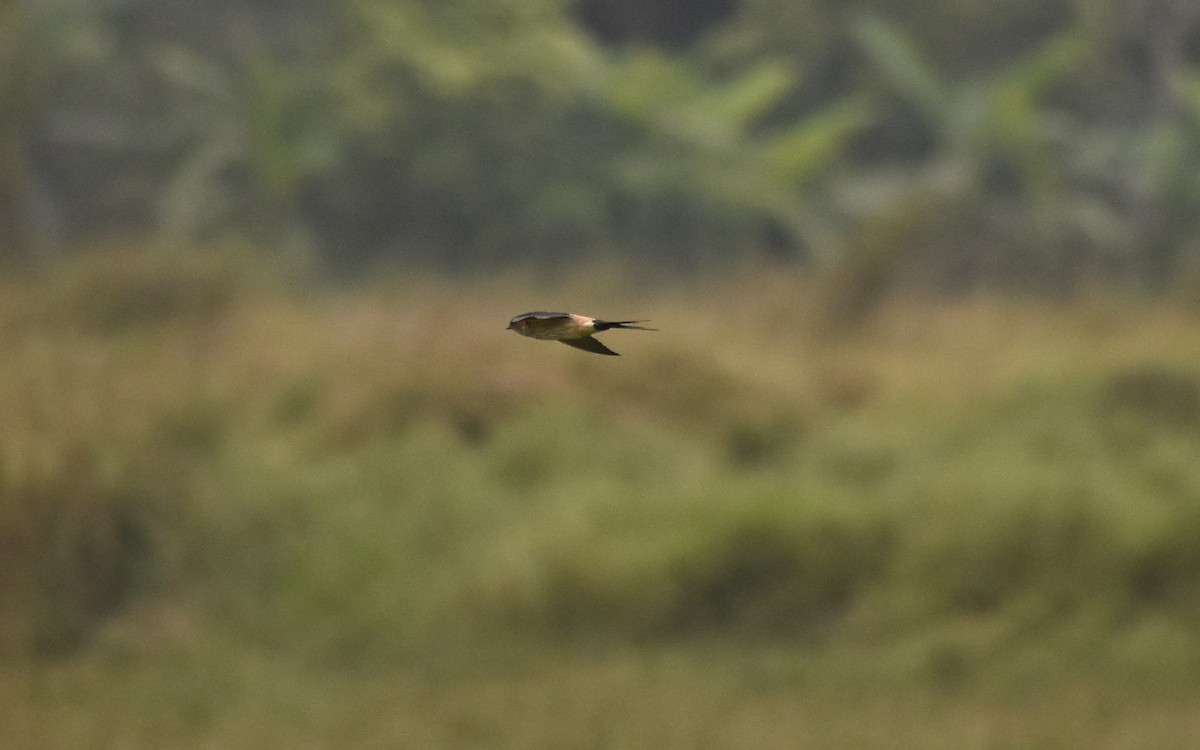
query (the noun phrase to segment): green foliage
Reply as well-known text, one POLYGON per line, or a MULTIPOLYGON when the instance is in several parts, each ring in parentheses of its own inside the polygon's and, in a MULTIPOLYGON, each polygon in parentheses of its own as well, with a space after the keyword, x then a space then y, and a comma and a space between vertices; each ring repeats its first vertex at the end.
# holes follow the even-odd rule
MULTIPOLYGON (((953 288, 1000 281, 1062 292, 1086 278, 1117 276, 1162 286, 1195 265, 1195 116, 1193 74, 1183 47, 1200 18, 1184 4, 1127 23, 1117 2, 1016 2, 1004 4, 748 0, 686 46, 643 43, 606 48, 564 0, 459 0, 443 3, 367 0, 330 4, 301 1, 286 10, 233 0, 161 14, 152 0, 106 6, 38 0, 26 11, 6 4, 5 49, 21 50, 0 85, 0 212, 11 229, 10 256, 28 259, 60 240, 127 234, 185 244, 244 239, 296 259, 320 258, 339 268, 370 266, 385 258, 490 270, 515 263, 554 271, 601 252, 679 269, 763 256, 858 268, 857 239, 891 223, 917 193, 938 204, 944 222, 897 252, 886 280, 953 288), (1126 51, 1140 44, 1146 66, 1126 51)), ((635 14, 633 7, 597 2, 595 12, 635 14)))
POLYGON ((839 103, 813 115, 802 123, 772 137, 760 156, 766 169, 774 171, 788 184, 799 187, 808 186, 826 171, 837 167, 843 158, 851 140, 865 127, 869 119, 869 109, 861 100, 839 103))
POLYGON ((902 31, 877 16, 866 16, 854 27, 856 39, 879 75, 895 91, 916 105, 925 119, 932 123, 938 123, 948 119, 952 104, 951 97, 946 85, 912 46, 902 31))

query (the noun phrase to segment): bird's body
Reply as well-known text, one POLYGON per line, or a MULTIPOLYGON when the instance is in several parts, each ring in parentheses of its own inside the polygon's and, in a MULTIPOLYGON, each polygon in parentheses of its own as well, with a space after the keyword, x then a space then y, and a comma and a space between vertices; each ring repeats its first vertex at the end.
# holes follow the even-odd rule
POLYGON ((570 346, 594 353, 617 356, 617 354, 592 336, 596 333, 615 328, 622 329, 655 330, 634 324, 648 321, 606 321, 572 313, 538 311, 521 314, 511 319, 508 329, 530 338, 559 341, 570 346))

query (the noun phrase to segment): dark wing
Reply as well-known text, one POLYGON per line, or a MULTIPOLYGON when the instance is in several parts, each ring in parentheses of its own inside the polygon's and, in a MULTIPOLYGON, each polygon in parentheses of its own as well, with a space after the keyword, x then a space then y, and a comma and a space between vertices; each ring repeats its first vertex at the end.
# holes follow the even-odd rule
POLYGON ((543 320, 570 318, 570 313, 556 312, 535 311, 521 314, 513 318, 511 322, 514 323, 521 321, 530 319, 543 320))
POLYGON ((590 336, 571 339, 560 339, 561 343, 586 351, 606 355, 619 356, 618 354, 607 347, 598 340, 590 336))

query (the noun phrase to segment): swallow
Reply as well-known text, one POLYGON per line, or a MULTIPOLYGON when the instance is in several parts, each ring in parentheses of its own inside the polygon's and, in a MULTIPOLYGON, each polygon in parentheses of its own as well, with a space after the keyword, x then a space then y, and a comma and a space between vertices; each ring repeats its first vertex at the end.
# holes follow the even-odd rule
POLYGON ((617 356, 619 355, 593 337, 593 334, 611 329, 658 330, 634 324, 650 321, 639 320, 621 321, 606 321, 571 313, 537 311, 521 314, 512 319, 507 328, 527 337, 546 340, 555 340, 572 347, 599 354, 617 356))

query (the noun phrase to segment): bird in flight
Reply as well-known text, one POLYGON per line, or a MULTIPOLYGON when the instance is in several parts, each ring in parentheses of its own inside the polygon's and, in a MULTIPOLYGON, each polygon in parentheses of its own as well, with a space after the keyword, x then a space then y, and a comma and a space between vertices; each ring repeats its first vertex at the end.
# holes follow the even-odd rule
POLYGON ((525 313, 512 318, 507 328, 527 337, 546 340, 554 340, 585 351, 606 355, 618 356, 619 355, 594 338, 593 334, 611 329, 658 330, 633 324, 649 321, 640 320, 622 321, 605 321, 590 317, 571 313, 538 311, 525 313))

